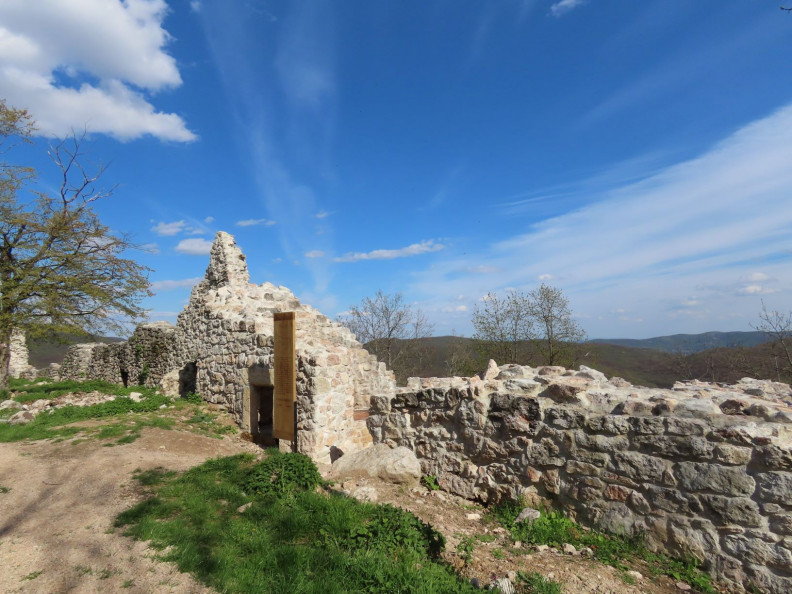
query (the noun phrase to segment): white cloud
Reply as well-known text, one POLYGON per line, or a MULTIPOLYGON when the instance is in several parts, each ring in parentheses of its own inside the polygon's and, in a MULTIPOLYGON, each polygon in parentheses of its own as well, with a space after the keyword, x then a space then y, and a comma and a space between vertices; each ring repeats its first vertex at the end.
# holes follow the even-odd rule
POLYGON ((315 215, 315 218, 319 219, 323 219, 326 218, 332 214, 333 213, 327 212, 329 211, 322 210, 315 215))
POLYGON ((565 281, 561 287, 569 297, 573 308, 591 314, 592 327, 586 329, 590 335, 612 335, 619 330, 606 319, 597 326, 596 315, 613 309, 614 303, 630 304, 632 319, 645 319, 645 331, 660 334, 734 328, 728 314, 740 311, 747 321, 759 311, 759 296, 775 291, 792 295, 792 210, 789 206, 792 179, 792 104, 738 130, 697 157, 660 170, 641 181, 600 189, 597 201, 529 226, 525 232, 457 258, 435 259, 431 268, 415 276, 413 291, 449 300, 458 294, 479 295, 511 286, 531 287, 540 275, 550 272, 565 281), (696 307, 701 322, 663 328, 659 320, 693 293, 707 308, 696 307), (500 267, 496 285, 491 277, 459 273, 477 265, 500 267))
POLYGON ((551 15, 558 17, 578 7, 585 3, 585 0, 560 0, 554 3, 550 8, 551 15))
POLYGON ((154 254, 159 254, 160 250, 158 244, 154 243, 147 243, 140 246, 140 249, 146 252, 154 254))
POLYGON ((204 219, 204 223, 209 224, 213 223, 215 220, 216 219, 212 216, 208 216, 204 219))
POLYGON ((185 230, 187 224, 185 220, 180 220, 168 223, 160 221, 150 230, 161 236, 173 236, 178 234, 185 230))
POLYGON ((439 251, 445 248, 444 244, 435 243, 435 240, 424 240, 424 241, 398 249, 379 249, 364 253, 358 252, 348 253, 341 257, 333 259, 337 262, 354 262, 366 260, 392 259, 412 256, 439 251))
POLYGON ((325 252, 321 250, 312 250, 307 252, 303 255, 307 258, 322 258, 325 256, 325 252))
POLYGON ((197 13, 201 11, 202 7, 202 4, 200 0, 191 0, 190 3, 190 8, 192 11, 197 13))
POLYGON ((0 5, 0 87, 9 105, 28 109, 36 120, 39 134, 46 136, 66 136, 73 129, 87 128, 91 132, 104 133, 122 140, 129 140, 148 134, 166 140, 185 142, 197 139, 179 115, 157 111, 149 100, 152 93, 181 85, 181 78, 174 59, 164 49, 171 37, 161 25, 168 10, 164 0, 82 0, 78 2, 71 0, 3 0, 0 5))
POLYGON ((737 294, 740 295, 750 296, 759 295, 764 295, 776 293, 778 290, 774 288, 754 284, 744 286, 737 289, 737 294))
POLYGON ((180 241, 177 245, 175 249, 178 253, 193 255, 208 255, 212 246, 212 242, 204 239, 196 238, 191 239, 185 239, 180 241))
POLYGON ((545 274, 541 274, 536 278, 541 281, 547 281, 555 279, 556 277, 555 275, 547 273, 543 273, 545 274))
POLYGON ((256 226, 261 225, 267 227, 275 225, 276 223, 275 221, 261 218, 263 219, 250 219, 237 221, 235 224, 238 226, 243 227, 256 226))
POLYGON ((151 284, 151 289, 156 292, 161 291, 165 291, 183 288, 191 288, 201 281, 203 277, 196 277, 177 280, 170 280, 156 281, 151 284))

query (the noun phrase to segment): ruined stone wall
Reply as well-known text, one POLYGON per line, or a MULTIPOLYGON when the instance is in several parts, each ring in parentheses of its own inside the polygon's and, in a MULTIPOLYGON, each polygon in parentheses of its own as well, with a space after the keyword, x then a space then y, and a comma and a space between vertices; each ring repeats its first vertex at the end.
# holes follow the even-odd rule
POLYGON ((112 383, 128 385, 142 385, 153 388, 158 386, 161 378, 171 367, 173 340, 176 328, 166 322, 140 324, 127 341, 116 343, 87 343, 75 345, 69 348, 57 373, 64 379, 101 379, 112 383))
POLYGON ((630 535, 645 533, 649 545, 677 556, 693 556, 703 561, 714 575, 735 585, 752 584, 764 592, 792 592, 792 418, 789 408, 792 398, 789 385, 749 380, 727 387, 699 383, 679 384, 672 390, 640 388, 583 367, 578 373, 557 368, 491 367, 482 378, 413 380, 393 398, 374 398, 369 423, 375 441, 413 448, 425 473, 435 475, 442 488, 468 498, 491 502, 522 499, 537 504, 548 501, 567 510, 583 523, 630 535))
POLYGON ((256 386, 272 386, 274 313, 295 311, 296 333, 298 419, 298 450, 321 462, 329 462, 332 454, 355 451, 373 443, 365 421, 372 396, 395 394, 394 376, 358 343, 350 331, 309 306, 302 304, 288 289, 268 283, 258 285, 250 283, 244 256, 230 234, 218 233, 212 248, 205 278, 193 289, 189 303, 179 315, 176 327, 163 323, 140 325, 128 342, 118 345, 79 345, 70 350, 60 370, 63 377, 100 378, 122 384, 122 371, 134 385, 142 375, 147 386, 159 386, 167 395, 182 395, 187 385, 206 400, 226 408, 245 431, 255 432, 250 409, 251 391, 256 386))

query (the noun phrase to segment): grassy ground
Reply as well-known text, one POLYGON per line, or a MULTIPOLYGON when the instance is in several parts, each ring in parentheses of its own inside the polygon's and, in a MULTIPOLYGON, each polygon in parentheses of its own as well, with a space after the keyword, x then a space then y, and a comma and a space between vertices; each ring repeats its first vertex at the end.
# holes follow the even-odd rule
MULTIPOLYGON (((0 422, 0 442, 28 440, 77 438, 75 444, 84 439, 111 440, 104 445, 118 445, 131 442, 138 438, 145 427, 172 428, 178 424, 199 434, 217 437, 227 433, 236 433, 236 428, 232 425, 219 423, 217 414, 210 411, 197 398, 173 399, 161 395, 150 389, 140 386, 126 388, 100 381, 76 382, 72 381, 54 382, 38 382, 14 379, 1 401, 10 398, 22 404, 42 399, 54 399, 68 393, 88 393, 96 391, 116 396, 114 400, 88 406, 66 406, 41 412, 29 423, 22 425, 11 425, 0 422), (141 394, 139 403, 129 398, 132 391, 141 394)), ((18 411, 12 409, 0 410, 0 418, 8 418, 18 411)))
POLYGON ((179 476, 158 472, 139 473, 136 478, 151 490, 149 498, 120 516, 117 521, 131 536, 151 541, 153 546, 161 550, 163 558, 177 563, 181 570, 193 573, 201 581, 221 592, 323 593, 346 592, 391 593, 462 593, 476 590, 437 559, 444 543, 441 535, 409 513, 387 505, 370 505, 335 494, 323 487, 321 479, 309 459, 299 454, 281 454, 273 450, 265 460, 256 464, 252 456, 238 456, 210 461, 179 476))
POLYGON ((565 544, 570 544, 579 549, 586 547, 591 549, 595 558, 624 572, 623 579, 631 584, 630 576, 625 572, 632 568, 627 564, 638 560, 646 562, 654 575, 668 575, 676 580, 690 584, 696 591, 706 594, 715 594, 710 577, 702 571, 695 560, 676 560, 662 554, 654 553, 645 548, 640 539, 630 539, 614 535, 609 535, 593 530, 588 530, 566 517, 559 511, 543 511, 538 519, 530 523, 523 522, 516 525, 514 521, 521 510, 520 506, 506 505, 492 510, 493 515, 510 533, 514 540, 529 544, 544 545, 560 548, 565 544))

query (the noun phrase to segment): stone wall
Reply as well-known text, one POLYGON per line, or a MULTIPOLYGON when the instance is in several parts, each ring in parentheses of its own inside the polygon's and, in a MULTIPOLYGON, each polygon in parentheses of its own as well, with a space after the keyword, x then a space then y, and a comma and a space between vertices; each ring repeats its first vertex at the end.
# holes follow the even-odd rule
POLYGON ((395 393, 394 375, 365 350, 350 331, 299 300, 286 288, 267 283, 261 285, 251 284, 244 256, 231 236, 221 232, 215 237, 205 278, 193 289, 189 303, 179 315, 176 327, 166 323, 144 324, 138 327, 127 342, 108 345, 78 345, 70 349, 60 369, 62 378, 101 378, 115 383, 144 384, 174 396, 192 391, 228 410, 245 430, 257 433, 256 405, 258 389, 272 386, 274 312, 294 311, 296 319, 298 426, 297 449, 320 462, 329 462, 331 457, 362 448, 373 442, 365 421, 372 396, 395 393))
POLYGON ((435 475, 442 488, 467 498, 490 502, 522 499, 535 504, 546 502, 565 509, 583 523, 630 535, 646 534, 649 546, 681 557, 691 555, 703 561, 715 576, 739 588, 749 583, 766 592, 792 592, 792 394, 788 385, 747 379, 728 387, 693 382, 676 385, 673 390, 640 388, 583 367, 577 373, 559 368, 499 367, 492 364, 483 377, 412 380, 393 397, 375 397, 368 422, 375 442, 409 447, 417 454, 425 473, 435 475))

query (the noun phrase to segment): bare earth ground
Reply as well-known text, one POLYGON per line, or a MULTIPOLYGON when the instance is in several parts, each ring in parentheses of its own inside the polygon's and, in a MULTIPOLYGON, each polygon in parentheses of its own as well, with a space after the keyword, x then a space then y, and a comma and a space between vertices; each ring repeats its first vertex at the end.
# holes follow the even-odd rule
MULTIPOLYGON (((180 471, 195 466, 209 458, 247 452, 260 452, 259 448, 234 436, 217 439, 179 430, 144 429, 141 438, 129 444, 103 448, 103 441, 92 439, 75 444, 70 440, 59 442, 46 441, 0 444, 0 485, 10 490, 0 494, 0 592, 131 592, 201 593, 210 591, 171 564, 155 560, 156 551, 113 530, 114 517, 142 499, 131 473, 136 469, 146 470, 158 467, 180 471)), ((386 484, 370 479, 357 479, 357 485, 375 487, 379 502, 390 502, 411 511, 443 532, 448 540, 446 558, 466 575, 485 585, 511 571, 536 571, 563 584, 566 593, 640 592, 667 593, 679 591, 670 579, 641 578, 636 585, 627 585, 616 570, 585 558, 558 554, 551 551, 537 553, 525 548, 511 550, 505 533, 471 505, 447 494, 386 484), (454 551, 463 536, 494 534, 497 540, 489 543, 476 542, 472 560, 465 567, 454 551), (478 512, 482 519, 473 519, 478 512)), ((646 577, 650 574, 645 568, 635 567, 646 577)))

